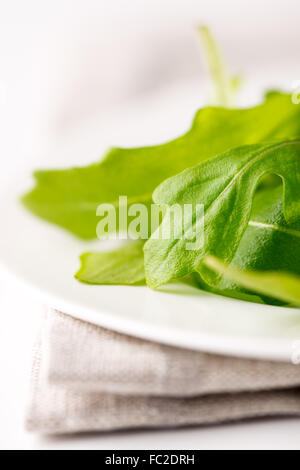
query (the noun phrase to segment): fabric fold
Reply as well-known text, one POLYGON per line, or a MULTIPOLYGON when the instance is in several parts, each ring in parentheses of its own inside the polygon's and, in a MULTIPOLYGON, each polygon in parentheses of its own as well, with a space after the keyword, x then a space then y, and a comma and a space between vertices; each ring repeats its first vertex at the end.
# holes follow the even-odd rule
POLYGON ((26 422, 28 429, 47 434, 121 429, 209 424, 265 416, 300 415, 300 368, 295 365, 276 362, 241 359, 176 348, 127 336, 81 321, 57 311, 49 310, 44 321, 44 330, 39 339, 34 356, 31 393, 26 422))

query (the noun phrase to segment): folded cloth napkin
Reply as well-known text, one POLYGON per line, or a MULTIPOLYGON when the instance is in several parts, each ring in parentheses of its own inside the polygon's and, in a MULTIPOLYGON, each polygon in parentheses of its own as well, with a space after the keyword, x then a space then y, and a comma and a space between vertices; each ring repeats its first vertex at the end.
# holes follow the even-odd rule
POLYGON ((152 427, 162 427, 216 423, 258 417, 288 415, 300 415, 300 367, 292 364, 227 357, 172 347, 127 336, 76 319, 57 311, 49 310, 46 315, 44 326, 35 350, 33 366, 30 400, 27 415, 27 428, 33 431, 50 434, 152 427))

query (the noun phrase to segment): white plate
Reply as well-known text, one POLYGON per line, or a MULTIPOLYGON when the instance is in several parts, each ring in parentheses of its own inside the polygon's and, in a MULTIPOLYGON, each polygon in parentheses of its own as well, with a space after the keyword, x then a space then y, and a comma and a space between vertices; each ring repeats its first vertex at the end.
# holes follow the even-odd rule
MULTIPOLYGON (((90 286, 77 282, 73 277, 79 266, 78 257, 85 250, 97 249, 100 242, 83 242, 54 226, 40 220, 25 211, 17 199, 17 194, 28 186, 22 182, 16 182, 7 190, 1 189, 0 198, 1 229, 0 240, 0 266, 40 296, 46 304, 86 321, 131 335, 176 346, 230 355, 278 360, 290 361, 300 338, 300 309, 290 309, 249 303, 213 295, 188 286, 171 284, 156 291, 143 287, 109 286, 90 286)), ((159 141, 166 132, 168 138, 172 136, 172 129, 177 133, 187 119, 191 116, 195 100, 192 93, 188 96, 185 88, 181 94, 182 100, 179 107, 185 117, 182 122, 170 123, 170 117, 176 114, 163 103, 163 109, 167 110, 165 130, 161 131, 163 118, 161 99, 151 100, 152 127, 154 130, 153 141, 159 141)), ((134 137, 137 127, 139 131, 139 145, 144 142, 141 131, 144 122, 145 140, 150 139, 149 133, 150 105, 149 100, 146 106, 142 105, 132 110, 130 115, 126 109, 126 119, 120 114, 119 121, 114 117, 110 130, 101 133, 112 138, 113 129, 120 128, 126 138, 134 137), (142 115, 142 109, 146 109, 146 114, 142 115)), ((74 143, 76 132, 65 146, 77 164, 74 143)), ((100 136, 95 126, 95 144, 100 136)), ((86 134, 86 142, 92 143, 91 135, 86 134)), ((61 162, 61 164, 72 165, 72 160, 61 162)), ((129 145, 129 141, 116 143, 129 145)), ((174 104, 174 95, 170 99, 174 104)), ((177 103, 179 93, 176 91, 177 103)), ((84 149, 84 138, 81 144, 84 149)), ((28 168, 27 175, 32 171, 28 168)))
POLYGON ((38 219, 26 212, 14 197, 6 192, 0 199, 1 226, 0 249, 0 266, 31 288, 49 305, 84 320, 128 334, 177 346, 231 355, 289 361, 293 352, 294 342, 300 339, 300 310, 254 304, 226 298, 202 292, 195 288, 178 284, 170 284, 156 291, 143 287, 109 286, 91 286, 79 283, 73 276, 78 268, 78 255, 84 251, 96 248, 99 242, 86 243, 76 239, 65 232, 38 219))

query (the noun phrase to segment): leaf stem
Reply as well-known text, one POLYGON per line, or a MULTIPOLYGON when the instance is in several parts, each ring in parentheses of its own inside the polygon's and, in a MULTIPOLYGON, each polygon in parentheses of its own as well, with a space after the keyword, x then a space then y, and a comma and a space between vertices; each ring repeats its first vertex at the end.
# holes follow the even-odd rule
POLYGON ((205 26, 199 26, 197 29, 201 43, 203 47, 208 69, 213 85, 214 103, 216 106, 227 107, 231 107, 234 101, 233 97, 234 93, 239 86, 240 81, 238 77, 230 77, 222 57, 222 55, 209 29, 205 26))

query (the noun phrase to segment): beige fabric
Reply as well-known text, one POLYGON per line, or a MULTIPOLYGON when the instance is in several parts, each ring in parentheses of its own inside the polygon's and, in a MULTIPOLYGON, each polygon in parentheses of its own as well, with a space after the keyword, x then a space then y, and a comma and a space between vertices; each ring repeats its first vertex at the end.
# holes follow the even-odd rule
POLYGON ((45 433, 60 433, 118 429, 135 427, 172 426, 213 423, 252 417, 280 415, 300 415, 300 367, 294 365, 225 357, 171 347, 126 336, 80 321, 56 311, 50 311, 46 317, 44 330, 35 353, 32 378, 32 389, 27 418, 27 427, 32 430, 45 433))

